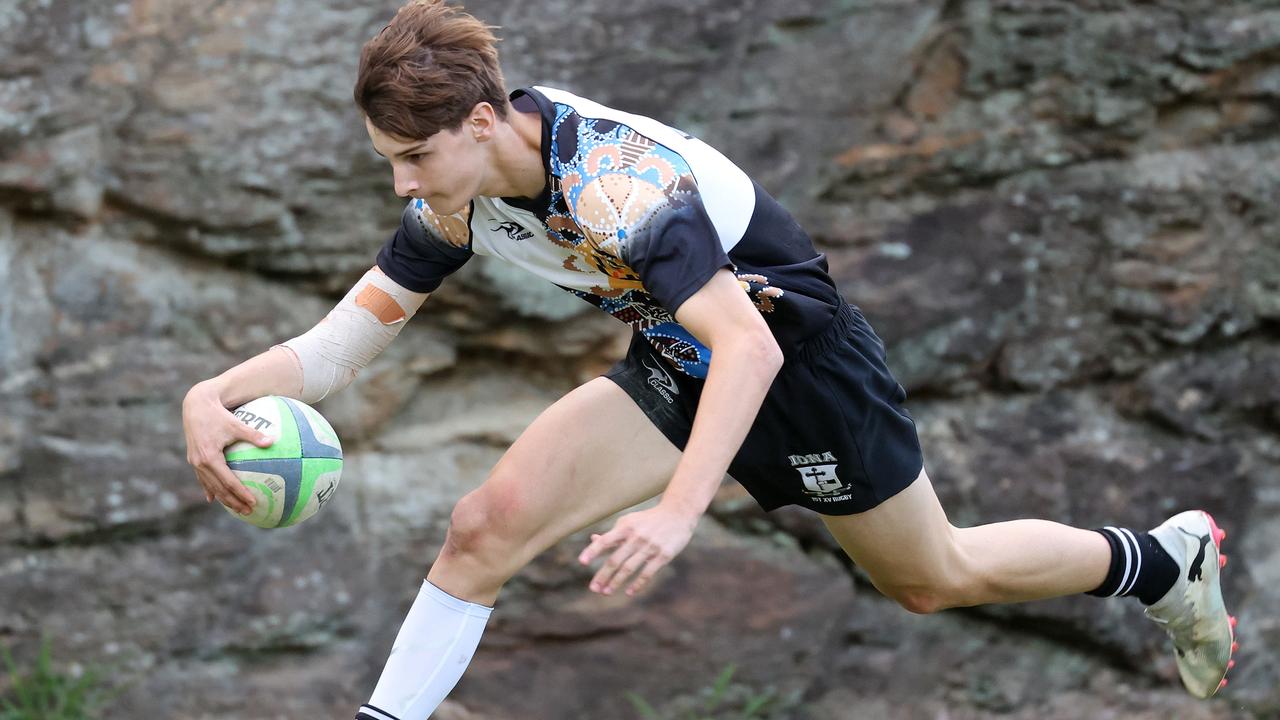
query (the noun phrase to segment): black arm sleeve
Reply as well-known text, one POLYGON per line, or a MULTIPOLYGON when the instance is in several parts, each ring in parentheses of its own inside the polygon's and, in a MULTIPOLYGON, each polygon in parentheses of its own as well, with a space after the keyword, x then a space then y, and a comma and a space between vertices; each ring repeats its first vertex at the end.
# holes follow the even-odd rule
POLYGON ((430 210, 415 199, 405 208, 400 225, 378 253, 377 265, 389 278, 412 292, 429 293, 437 289, 445 278, 460 268, 472 257, 466 220, 458 215, 442 220, 430 215, 430 210), (453 245, 441 235, 448 226, 453 239, 466 245, 453 245))
POLYGON ((721 245, 719 236, 697 193, 686 193, 683 197, 675 198, 646 223, 633 229, 622 245, 623 260, 635 270, 649 294, 672 314, 691 296, 704 286, 719 269, 734 267, 721 245))

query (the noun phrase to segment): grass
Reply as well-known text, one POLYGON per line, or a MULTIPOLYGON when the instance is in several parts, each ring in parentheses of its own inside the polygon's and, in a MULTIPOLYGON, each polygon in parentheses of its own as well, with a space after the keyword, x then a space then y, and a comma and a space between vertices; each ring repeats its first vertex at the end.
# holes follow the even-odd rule
POLYGON ((628 693, 627 697, 644 720, 764 720, 767 713, 781 703, 781 699, 773 688, 759 691, 732 682, 737 666, 730 663, 711 684, 699 691, 696 697, 689 699, 679 699, 665 707, 660 711, 636 693, 628 693))
POLYGON ((20 668, 7 647, 0 647, 0 654, 8 680, 9 687, 0 698, 0 720, 96 720, 102 711, 118 692, 110 688, 99 670, 90 668, 77 676, 57 671, 51 656, 51 642, 46 638, 42 643, 33 666, 26 673, 20 668))

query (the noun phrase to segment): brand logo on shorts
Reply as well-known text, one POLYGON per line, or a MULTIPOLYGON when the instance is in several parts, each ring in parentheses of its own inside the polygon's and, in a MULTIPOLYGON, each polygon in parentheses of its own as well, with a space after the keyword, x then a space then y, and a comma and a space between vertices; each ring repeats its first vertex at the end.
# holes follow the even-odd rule
POLYGON ((659 366, 650 365, 650 359, 646 357, 642 361, 643 366, 651 372, 647 382, 670 404, 674 402, 673 395, 678 395, 680 391, 673 378, 668 374, 666 370, 659 366))
POLYGON ((514 221, 507 221, 490 228, 494 232, 501 230, 505 232, 510 239, 514 241, 521 241, 533 237, 534 233, 526 229, 514 221))
POLYGON ((800 473, 806 494, 821 502, 834 502, 851 499, 851 493, 844 492, 848 486, 837 476, 838 460, 831 451, 822 453, 788 456, 789 463, 800 473))

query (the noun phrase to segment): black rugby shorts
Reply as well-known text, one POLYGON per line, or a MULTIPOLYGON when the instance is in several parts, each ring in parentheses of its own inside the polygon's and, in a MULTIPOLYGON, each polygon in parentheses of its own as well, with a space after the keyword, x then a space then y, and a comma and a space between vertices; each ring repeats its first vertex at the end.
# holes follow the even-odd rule
MULTIPOLYGON (((924 462, 914 422, 902 404, 907 394, 887 368, 884 345, 857 307, 843 303, 828 329, 807 341, 788 357, 771 387, 750 430, 729 468, 729 475, 741 484, 766 511, 787 505, 799 505, 827 515, 847 515, 869 510, 913 483, 920 473, 924 462)), ((673 369, 638 332, 633 338, 625 358, 604 374, 626 391, 662 433, 681 450, 685 449, 704 382, 673 369)))

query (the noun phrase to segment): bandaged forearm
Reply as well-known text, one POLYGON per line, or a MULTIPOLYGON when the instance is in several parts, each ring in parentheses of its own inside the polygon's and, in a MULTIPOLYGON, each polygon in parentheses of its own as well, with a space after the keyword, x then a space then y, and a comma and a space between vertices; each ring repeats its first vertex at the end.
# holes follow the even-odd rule
POLYGON ((318 401, 349 384, 359 372, 387 347, 426 299, 427 294, 407 291, 376 268, 366 273, 323 320, 308 332, 281 344, 297 357, 302 373, 302 400, 309 403, 318 401))

